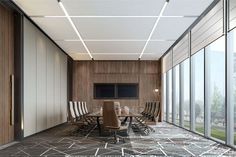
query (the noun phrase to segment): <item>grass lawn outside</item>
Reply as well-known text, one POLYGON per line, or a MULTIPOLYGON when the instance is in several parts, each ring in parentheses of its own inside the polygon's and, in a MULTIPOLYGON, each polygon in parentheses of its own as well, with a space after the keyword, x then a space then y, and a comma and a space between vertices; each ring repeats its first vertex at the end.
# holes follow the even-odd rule
MULTIPOLYGON (((215 128, 211 128, 211 136, 215 138, 220 140, 225 141, 226 135, 225 137, 225 132, 226 131, 215 128)), ((197 132, 204 135, 204 127, 200 125, 196 125, 196 129, 195 127, 196 132, 197 132)), ((184 127, 186 128, 190 128, 190 122, 186 121, 184 121, 184 127)), ((236 132, 234 135, 234 143, 236 146, 236 132)))

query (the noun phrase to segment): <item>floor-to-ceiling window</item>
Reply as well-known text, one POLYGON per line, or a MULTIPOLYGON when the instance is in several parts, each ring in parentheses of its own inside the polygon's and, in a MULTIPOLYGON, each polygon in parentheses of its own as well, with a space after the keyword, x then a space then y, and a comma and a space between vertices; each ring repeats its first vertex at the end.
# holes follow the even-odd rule
POLYGON ((233 129, 234 135, 234 144, 236 145, 236 112, 236 43, 236 28, 229 33, 229 41, 228 39, 229 45, 229 54, 228 52, 229 57, 227 57, 231 60, 228 60, 230 64, 228 65, 230 65, 229 69, 230 67, 229 73, 230 71, 230 75, 227 76, 232 76, 228 79, 230 79, 230 83, 233 83, 229 86, 230 90, 230 94, 229 92, 230 100, 231 102, 230 103, 233 107, 234 108, 233 112, 232 123, 233 121, 233 126, 231 126, 235 129, 233 129))
POLYGON ((231 111, 227 114, 231 114, 230 117, 231 118, 230 121, 231 121, 230 126, 230 130, 234 136, 233 142, 235 146, 236 144, 236 124, 235 126, 236 120, 236 44, 235 46, 236 38, 236 29, 233 29, 233 30, 229 32, 229 36, 228 41, 229 49, 228 56, 229 54, 228 61, 229 64, 228 69, 229 75, 227 76, 231 76, 228 79, 230 84, 228 91, 230 91, 228 94, 228 95, 230 99, 227 100, 231 101, 227 104, 230 104, 229 108, 233 110, 231 111))
POLYGON ((172 122, 172 70, 169 70, 167 73, 167 77, 166 75, 167 79, 166 86, 167 92, 167 96, 166 100, 168 101, 166 101, 167 109, 167 120, 168 122, 172 122))
POLYGON ((191 100, 192 98, 191 104, 193 108, 193 116, 192 114, 194 125, 192 126, 194 126, 193 130, 195 130, 195 131, 203 134, 204 132, 204 49, 201 50, 192 56, 191 65, 191 82, 191 96, 192 94, 191 100))
POLYGON ((236 124, 235 126, 236 120, 236 43, 236 29, 235 29, 230 32, 229 33, 229 38, 228 42, 229 47, 228 51, 229 49, 228 55, 229 55, 228 59, 229 65, 228 70, 230 78, 227 79, 230 80, 230 86, 228 86, 230 92, 228 94, 229 98, 230 96, 229 102, 230 100, 229 104, 233 106, 229 107, 234 109, 230 112, 234 113, 232 114, 232 118, 231 120, 232 122, 230 127, 232 127, 231 130, 232 130, 234 135, 234 139, 233 142, 235 146, 236 144, 236 124))
POLYGON ((210 135, 213 137, 224 141, 225 139, 225 123, 226 125, 225 118, 225 37, 222 37, 217 40, 205 48, 205 55, 206 59, 205 63, 206 83, 206 91, 207 93, 206 104, 209 111, 205 111, 209 114, 209 119, 208 120, 210 124, 210 135))
POLYGON ((162 99, 163 107, 164 114, 163 115, 163 120, 166 120, 166 74, 165 72, 162 76, 162 82, 163 80, 162 85, 163 86, 162 89, 163 95, 162 99))
POLYGON ((186 59, 183 63, 182 61, 180 68, 181 66, 181 92, 182 102, 181 102, 183 113, 183 126, 186 128, 190 128, 190 72, 189 59, 186 59))
POLYGON ((175 124, 179 125, 180 120, 179 117, 180 119, 179 112, 179 104, 180 100, 179 102, 180 92, 180 87, 179 72, 179 65, 176 65, 173 70, 173 113, 175 121, 175 124))

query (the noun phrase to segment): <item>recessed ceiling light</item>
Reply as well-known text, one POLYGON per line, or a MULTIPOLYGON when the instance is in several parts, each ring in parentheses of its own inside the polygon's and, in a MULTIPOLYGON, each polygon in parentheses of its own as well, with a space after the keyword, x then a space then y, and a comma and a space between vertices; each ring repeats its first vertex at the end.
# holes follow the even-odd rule
POLYGON ((76 33, 83 45, 89 55, 92 60, 93 58, 91 54, 90 51, 86 45, 79 32, 72 20, 64 6, 61 1, 62 0, 58 0, 58 2, 66 17, 70 23, 72 27, 76 33))

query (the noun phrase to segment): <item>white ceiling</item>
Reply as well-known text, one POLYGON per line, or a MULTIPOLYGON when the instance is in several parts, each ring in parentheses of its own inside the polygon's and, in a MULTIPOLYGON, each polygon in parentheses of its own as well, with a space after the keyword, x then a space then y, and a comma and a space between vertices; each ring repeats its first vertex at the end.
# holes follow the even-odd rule
MULTIPOLYGON (((161 10, 166 0, 81 0, 62 0, 63 4, 81 35, 92 55, 95 60, 136 60, 138 59, 151 32, 161 10)), ((169 48, 196 19, 214 0, 170 0, 148 44, 141 59, 144 60, 155 60, 160 58, 163 53, 169 48)), ((40 27, 67 53, 75 60, 91 60, 86 50, 73 29, 56 0, 14 0, 17 5, 26 12, 27 15, 40 27)))

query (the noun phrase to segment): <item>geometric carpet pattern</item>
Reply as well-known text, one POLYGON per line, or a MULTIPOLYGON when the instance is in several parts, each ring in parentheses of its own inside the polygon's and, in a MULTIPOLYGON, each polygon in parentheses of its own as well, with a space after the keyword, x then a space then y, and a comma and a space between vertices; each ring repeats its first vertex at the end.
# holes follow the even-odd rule
POLYGON ((0 151, 0 157, 15 156, 19 157, 22 156, 36 156, 55 157, 68 156, 66 157, 81 156, 215 156, 236 156, 236 151, 233 149, 200 136, 164 122, 151 127, 155 128, 155 132, 145 136, 131 129, 129 135, 125 137, 125 143, 112 144, 108 137, 104 137, 98 136, 98 131, 96 127, 87 134, 73 133, 77 128, 68 124, 64 124, 41 133, 29 137, 18 143, 4 149, 0 151))

